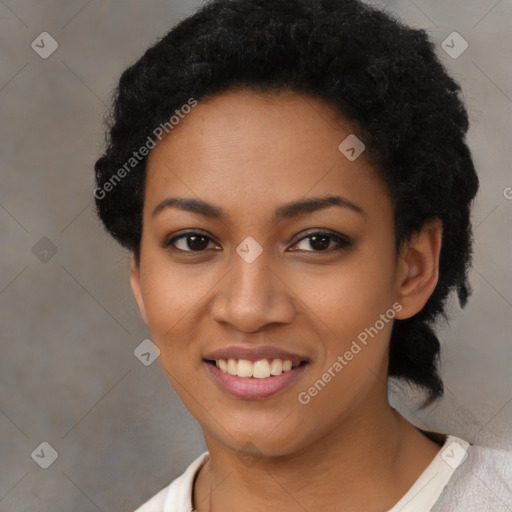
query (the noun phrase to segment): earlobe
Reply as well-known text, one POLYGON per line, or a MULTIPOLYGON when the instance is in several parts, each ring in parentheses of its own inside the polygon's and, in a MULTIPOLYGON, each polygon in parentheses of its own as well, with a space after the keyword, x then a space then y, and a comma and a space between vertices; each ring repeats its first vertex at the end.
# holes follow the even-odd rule
POLYGON ((442 239, 442 221, 436 217, 426 221, 420 232, 416 233, 402 248, 399 258, 398 287, 399 285, 397 300, 402 306, 402 310, 396 315, 396 319, 403 319, 410 318, 421 310, 428 300, 437 285, 439 274, 439 261, 442 239))
POLYGON ((145 308, 143 299, 142 294, 142 290, 140 276, 140 269, 136 262, 134 254, 132 253, 130 261, 130 283, 133 295, 137 304, 142 319, 147 325, 147 320, 145 308))

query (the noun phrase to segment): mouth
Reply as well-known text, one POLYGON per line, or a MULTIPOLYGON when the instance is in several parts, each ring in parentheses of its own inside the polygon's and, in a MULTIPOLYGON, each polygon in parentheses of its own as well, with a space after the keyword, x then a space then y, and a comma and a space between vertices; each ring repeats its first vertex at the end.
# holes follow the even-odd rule
POLYGON ((266 379, 276 377, 300 367, 308 364, 309 360, 293 361, 290 359, 270 358, 264 358, 254 361, 246 359, 228 358, 221 358, 217 359, 203 359, 203 361, 217 368, 223 373, 246 379, 266 379))
POLYGON ((293 385, 311 365, 311 360, 304 356, 268 346, 264 347, 250 347, 232 346, 215 351, 205 355, 202 360, 212 380, 220 390, 236 398, 246 400, 260 400, 269 398, 281 393, 293 385))

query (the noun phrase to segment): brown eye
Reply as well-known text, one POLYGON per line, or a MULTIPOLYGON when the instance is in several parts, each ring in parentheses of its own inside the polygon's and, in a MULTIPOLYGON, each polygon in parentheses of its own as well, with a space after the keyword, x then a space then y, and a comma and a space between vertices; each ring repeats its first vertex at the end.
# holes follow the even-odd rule
POLYGON ((329 232, 314 232, 303 238, 294 244, 294 247, 303 244, 303 246, 292 250, 302 250, 308 252, 330 252, 342 249, 342 248, 347 247, 351 244, 350 240, 346 237, 342 235, 329 232), (334 247, 330 246, 334 241, 334 247))
POLYGON ((330 244, 330 237, 325 235, 320 235, 318 236, 315 235, 308 237, 310 241, 310 246, 315 250, 323 251, 324 250, 328 249, 328 248, 330 244))
POLYGON ((204 234, 196 232, 188 232, 165 241, 162 244, 164 248, 171 247, 184 252, 201 252, 208 248, 209 243, 214 241, 210 237, 204 234))
POLYGON ((208 246, 209 239, 202 235, 186 235, 185 240, 186 238, 186 243, 191 250, 196 251, 200 251, 204 249, 208 246))

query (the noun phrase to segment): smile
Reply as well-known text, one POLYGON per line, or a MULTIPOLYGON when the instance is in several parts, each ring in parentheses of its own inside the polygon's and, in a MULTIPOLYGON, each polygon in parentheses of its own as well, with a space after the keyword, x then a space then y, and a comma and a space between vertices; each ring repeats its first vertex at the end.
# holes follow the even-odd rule
POLYGON ((212 361, 222 372, 235 376, 246 378, 264 379, 280 375, 293 369, 306 362, 294 363, 288 359, 283 360, 278 358, 270 359, 261 359, 256 361, 252 361, 245 359, 240 359, 231 358, 227 359, 219 359, 212 361))
POLYGON ((230 358, 229 359, 203 360, 210 376, 219 388, 233 397, 246 400, 260 400, 273 397, 284 391, 299 379, 311 363, 305 361, 293 363, 289 360, 273 359, 262 359, 252 362, 247 360, 230 358), (274 374, 270 373, 273 369, 274 374))

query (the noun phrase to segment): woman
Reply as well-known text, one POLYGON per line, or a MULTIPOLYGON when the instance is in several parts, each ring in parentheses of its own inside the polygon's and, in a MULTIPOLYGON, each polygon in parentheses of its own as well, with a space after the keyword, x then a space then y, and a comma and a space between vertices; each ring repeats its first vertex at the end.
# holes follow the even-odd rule
POLYGON ((466 278, 471 259, 470 207, 479 185, 465 137, 469 124, 458 84, 446 73, 424 31, 410 28, 357 0, 214 0, 171 30, 121 76, 113 108, 106 152, 96 163, 96 209, 108 232, 131 252, 131 284, 136 303, 160 353, 159 361, 170 383, 202 427, 208 451, 196 459, 182 475, 140 507, 137 512, 299 510, 404 511, 509 510, 511 498, 481 485, 488 469, 481 450, 454 436, 421 430, 400 416, 387 402, 388 376, 402 379, 425 391, 424 407, 441 397, 443 388, 438 372, 439 343, 432 326, 453 290, 463 307, 471 291, 466 278), (460 497, 470 488, 476 495, 460 497))

